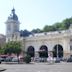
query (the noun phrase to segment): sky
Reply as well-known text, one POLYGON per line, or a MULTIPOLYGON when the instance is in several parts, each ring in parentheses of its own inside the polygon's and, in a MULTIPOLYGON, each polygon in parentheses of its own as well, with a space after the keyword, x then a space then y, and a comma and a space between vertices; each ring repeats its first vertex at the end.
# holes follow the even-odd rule
POLYGON ((46 25, 52 25, 57 22, 61 22, 63 20, 67 18, 72 17, 72 0, 0 0, 0 34, 6 34, 6 25, 5 23, 8 17, 11 13, 11 11, 13 8, 14 7, 16 11, 15 13, 16 13, 21 24, 20 25, 20 30, 22 30, 26 29, 30 31, 33 29, 39 28, 40 29, 44 29, 42 28, 46 25))

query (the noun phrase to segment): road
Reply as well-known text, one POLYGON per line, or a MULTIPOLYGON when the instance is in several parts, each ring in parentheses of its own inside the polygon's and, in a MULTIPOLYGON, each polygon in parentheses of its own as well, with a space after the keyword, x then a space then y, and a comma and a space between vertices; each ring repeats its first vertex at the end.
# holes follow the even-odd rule
POLYGON ((0 67, 3 68, 8 69, 4 72, 72 72, 72 63, 58 63, 50 65, 46 63, 34 63, 32 64, 1 64, 0 67))

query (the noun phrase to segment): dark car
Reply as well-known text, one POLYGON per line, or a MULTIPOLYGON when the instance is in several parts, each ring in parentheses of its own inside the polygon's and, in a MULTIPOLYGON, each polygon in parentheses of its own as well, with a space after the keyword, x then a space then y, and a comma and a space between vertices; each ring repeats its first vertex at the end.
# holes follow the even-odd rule
POLYGON ((72 54, 67 60, 67 62, 72 62, 72 54))
POLYGON ((0 61, 2 62, 6 60, 7 56, 8 55, 0 55, 0 61))
POLYGON ((13 57, 8 56, 5 61, 7 62, 11 62, 13 57))

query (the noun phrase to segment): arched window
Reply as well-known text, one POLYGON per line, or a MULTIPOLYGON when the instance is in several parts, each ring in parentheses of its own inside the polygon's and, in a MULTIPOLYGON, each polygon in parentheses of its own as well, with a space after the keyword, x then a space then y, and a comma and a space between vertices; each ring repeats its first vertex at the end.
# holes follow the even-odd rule
POLYGON ((63 56, 63 47, 62 46, 58 44, 59 45, 55 45, 53 49, 53 57, 57 57, 58 56, 60 58, 64 57, 63 56))
POLYGON ((48 50, 47 46, 43 45, 42 45, 39 50, 39 57, 44 57, 42 58, 46 57, 47 59, 48 55, 48 50))
POLYGON ((32 57, 36 56, 35 55, 35 50, 33 46, 29 46, 27 50, 27 54, 31 56, 32 57))

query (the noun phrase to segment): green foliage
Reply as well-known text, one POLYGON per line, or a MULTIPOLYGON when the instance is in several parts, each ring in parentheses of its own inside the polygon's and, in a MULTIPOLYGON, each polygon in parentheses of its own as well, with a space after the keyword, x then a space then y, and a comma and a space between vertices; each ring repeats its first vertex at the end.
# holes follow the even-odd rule
POLYGON ((47 32, 51 31, 64 30, 68 29, 70 26, 71 23, 72 25, 72 16, 71 18, 67 18, 62 21, 63 22, 58 22, 52 25, 45 25, 43 29, 42 30, 38 29, 34 29, 30 32, 36 33, 47 32))
POLYGON ((4 48, 0 46, 0 54, 4 54, 4 48))
POLYGON ((4 49, 2 47, 0 50, 0 54, 4 54, 4 49))
POLYGON ((31 61, 31 56, 30 55, 26 55, 24 58, 24 60, 26 63, 30 63, 31 61))
POLYGON ((43 31, 38 28, 36 29, 34 29, 30 32, 35 33, 41 33, 43 31))
POLYGON ((65 29, 68 29, 70 25, 71 24, 72 24, 71 20, 69 19, 64 19, 66 20, 62 20, 64 21, 62 22, 65 27, 65 29))
POLYGON ((43 29, 43 32, 55 31, 56 31, 56 28, 54 26, 50 26, 46 25, 43 29))
POLYGON ((18 55, 19 53, 20 55, 21 50, 21 46, 20 42, 13 41, 6 43, 6 45, 4 47, 5 51, 4 49, 4 53, 7 54, 7 53, 10 54, 14 53, 18 55))
POLYGON ((44 32, 52 31, 63 30, 67 29, 71 26, 69 25, 72 24, 72 18, 66 18, 68 19, 64 19, 62 22, 58 22, 54 24, 51 26, 46 25, 43 29, 44 32))

